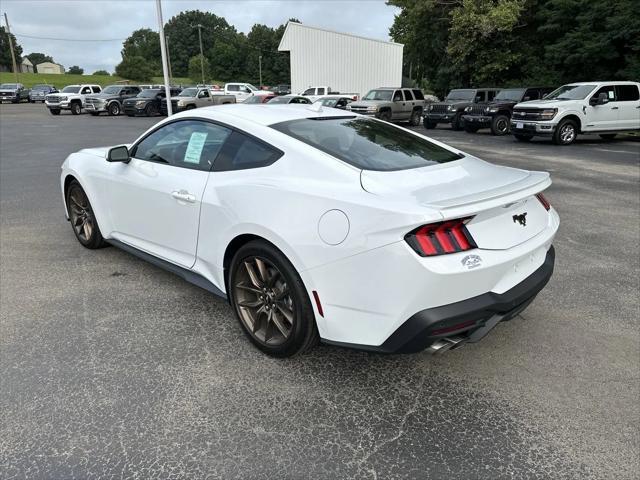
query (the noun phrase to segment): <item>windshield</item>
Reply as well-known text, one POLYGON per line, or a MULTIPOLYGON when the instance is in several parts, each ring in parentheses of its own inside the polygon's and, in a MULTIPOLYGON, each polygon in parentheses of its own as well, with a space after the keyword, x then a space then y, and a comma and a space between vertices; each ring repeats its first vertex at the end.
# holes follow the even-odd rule
POLYGON ((32 88, 32 90, 48 90, 50 87, 47 85, 37 84, 39 85, 34 85, 32 88))
POLYGON ((319 103, 324 106, 331 107, 335 107, 339 99, 335 98, 325 98, 317 100, 315 103, 319 103))
POLYGON ((246 84, 247 89, 248 88, 252 91, 257 91, 258 89, 254 86, 250 84, 246 84))
POLYGON ((448 101, 458 100, 465 101, 469 101, 474 100, 476 92, 475 90, 451 90, 445 100, 448 101))
POLYGON ((271 127, 356 167, 364 170, 385 171, 402 170, 423 167, 458 160, 463 156, 436 145, 424 138, 388 123, 361 117, 325 117, 314 119, 299 119, 275 124, 271 127))
POLYGON ((548 95, 543 99, 547 100, 551 99, 560 100, 578 100, 585 99, 589 94, 596 86, 594 85, 567 85, 560 87, 548 95))
POLYGON ((1 84, 0 87, 2 89, 17 89, 17 84, 10 84, 6 83, 8 84, 1 84))
POLYGON ((119 94, 121 87, 117 86, 108 86, 100 93, 105 94, 119 94))
POLYGON ((295 97, 291 97, 281 96, 279 97, 275 97, 268 101, 267 103, 272 104, 287 104, 291 102, 295 97))
POLYGON ((363 100, 373 100, 390 101, 392 98, 393 90, 370 90, 363 98, 363 100))
POLYGON ((196 88, 186 88, 177 96, 182 97, 194 97, 197 95, 198 89, 196 88))
POLYGON ((155 89, 143 89, 137 96, 137 97, 142 98, 152 98, 161 93, 161 90, 155 89))
POLYGON ((510 101, 519 102, 525 93, 525 89, 505 89, 507 90, 502 90, 498 93, 494 99, 494 101, 510 101))
POLYGON ((255 95, 250 97, 243 103, 248 104, 258 104, 263 103, 263 96, 255 95))
POLYGON ((80 90, 80 86, 67 86, 63 88, 62 93, 78 93, 80 90))

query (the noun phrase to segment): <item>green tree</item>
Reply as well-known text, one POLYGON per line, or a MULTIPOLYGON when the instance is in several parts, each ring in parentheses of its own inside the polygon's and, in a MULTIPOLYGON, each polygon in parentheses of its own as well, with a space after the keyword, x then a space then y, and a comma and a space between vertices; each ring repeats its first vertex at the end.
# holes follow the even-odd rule
POLYGON ((50 62, 55 63, 52 57, 43 53, 35 52, 27 55, 26 56, 33 65, 35 66, 41 63, 46 62, 50 62))
POLYGON ((210 67, 209 60, 204 56, 198 54, 190 59, 189 64, 189 76, 194 82, 198 83, 202 83, 202 72, 204 72, 204 79, 205 83, 210 76, 210 67))
POLYGON ((116 66, 115 73, 122 78, 139 81, 149 81, 154 75, 154 70, 143 57, 137 56, 129 57, 123 58, 122 62, 116 66))
POLYGON ((71 66, 68 70, 67 73, 71 74, 75 74, 82 75, 84 72, 84 70, 78 66, 77 65, 73 65, 75 66, 71 66))
POLYGON ((104 76, 108 76, 111 74, 108 71, 104 70, 98 70, 94 72, 93 75, 104 76))
POLYGON ((123 59, 129 57, 140 57, 145 59, 154 70, 154 74, 161 75, 161 54, 159 34, 153 30, 144 28, 136 30, 125 40, 121 54, 123 59))
POLYGON ((210 55, 215 45, 218 41, 228 45, 234 45, 238 33, 235 28, 229 25, 224 18, 219 17, 212 13, 194 10, 182 12, 169 20, 165 27, 165 33, 169 38, 170 55, 172 66, 172 75, 177 76, 187 76, 189 72, 189 63, 192 58, 200 53, 198 30, 195 25, 202 24, 202 42, 204 55, 211 61, 210 55))
MULTIPOLYGON (((11 51, 9 47, 9 39, 5 28, 0 26, 0 66, 2 66, 9 70, 13 69, 12 68, 12 62, 11 51)), ((16 62, 19 64, 22 60, 21 56, 23 51, 22 47, 17 43, 15 36, 11 33, 11 40, 14 47, 14 51, 16 58, 16 62)))

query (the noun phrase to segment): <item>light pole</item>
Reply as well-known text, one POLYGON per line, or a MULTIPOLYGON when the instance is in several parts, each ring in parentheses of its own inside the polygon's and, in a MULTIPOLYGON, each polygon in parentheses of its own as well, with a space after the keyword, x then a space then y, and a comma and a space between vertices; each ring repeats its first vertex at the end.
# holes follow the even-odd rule
POLYGON ((168 70, 168 64, 166 44, 164 33, 163 21, 162 16, 161 0, 156 0, 157 13, 159 28, 160 41, 163 72, 168 117, 172 115, 172 108, 170 90, 168 70))
POLYGON ((203 48, 202 44, 201 29, 204 27, 200 24, 196 24, 198 25, 192 25, 193 28, 198 28, 199 44, 200 48, 201 62, 201 72, 202 84, 204 85, 205 82, 204 77, 204 63, 203 48))
POLYGON ((262 55, 259 55, 259 88, 262 89, 262 65, 261 67, 262 59, 262 55))
POLYGON ((166 52, 167 56, 168 68, 169 81, 172 82, 172 75, 171 64, 170 55, 169 42, 170 38, 169 35, 165 35, 166 45, 166 52))

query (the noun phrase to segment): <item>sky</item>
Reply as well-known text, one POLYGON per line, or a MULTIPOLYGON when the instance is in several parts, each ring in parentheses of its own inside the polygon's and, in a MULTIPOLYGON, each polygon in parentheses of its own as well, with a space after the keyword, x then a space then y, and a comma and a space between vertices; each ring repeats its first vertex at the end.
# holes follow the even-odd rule
MULTIPOLYGON (((122 42, 136 29, 147 28, 157 30, 156 0, 2 0, 0 4, 1 12, 7 14, 10 27, 23 49, 23 56, 36 51, 47 54, 67 68, 78 64, 87 74, 102 69, 112 72, 121 59, 122 42), (87 41, 63 41, 54 39, 91 40, 87 41), (48 39, 37 39, 28 37, 45 37, 48 39)), ((224 18, 239 31, 248 33, 255 22, 275 27, 295 17, 305 24, 383 40, 389 40, 388 32, 399 9, 385 5, 385 0, 162 0, 164 22, 182 11, 191 10, 209 11, 224 18)))

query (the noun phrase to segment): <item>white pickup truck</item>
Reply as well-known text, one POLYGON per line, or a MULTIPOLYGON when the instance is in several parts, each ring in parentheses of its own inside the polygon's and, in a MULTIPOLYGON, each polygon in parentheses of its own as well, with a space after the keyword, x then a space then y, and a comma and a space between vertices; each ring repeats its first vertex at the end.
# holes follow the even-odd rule
POLYGON ((62 110, 70 110, 72 114, 76 115, 80 114, 85 104, 85 100, 87 95, 97 94, 101 93, 102 89, 99 85, 92 85, 69 85, 63 88, 60 92, 49 94, 45 97, 45 104, 52 115, 59 115, 62 110))
POLYGON ((250 97, 257 94, 262 95, 272 94, 272 92, 261 90, 249 83, 226 83, 223 89, 210 91, 214 95, 233 95, 236 99, 236 103, 241 103, 250 97))
POLYGON ((300 95, 307 97, 312 102, 314 102, 320 98, 327 95, 340 95, 353 98, 351 99, 356 101, 359 97, 359 93, 346 93, 342 92, 332 91, 331 87, 327 86, 311 86, 304 91, 300 95))
POLYGON ((551 137, 555 144, 568 145, 574 142, 579 134, 597 134, 604 139, 613 139, 619 132, 640 132, 640 83, 628 81, 610 81, 608 82, 592 82, 574 83, 562 86, 540 100, 523 102, 515 105, 511 119, 511 132, 518 141, 528 141, 535 136, 544 136, 551 137))

